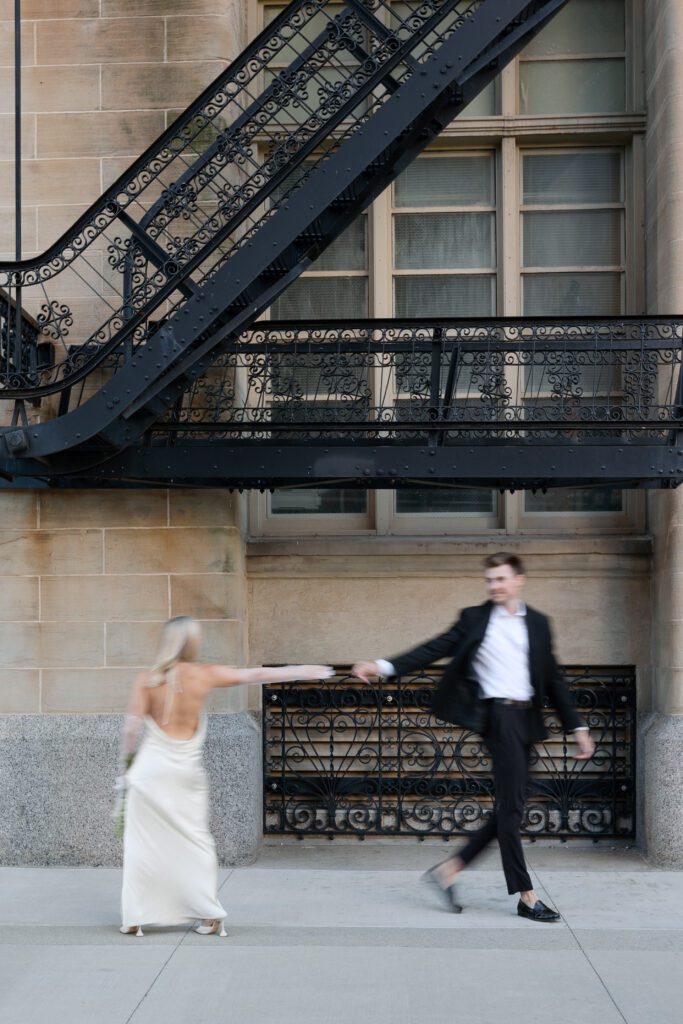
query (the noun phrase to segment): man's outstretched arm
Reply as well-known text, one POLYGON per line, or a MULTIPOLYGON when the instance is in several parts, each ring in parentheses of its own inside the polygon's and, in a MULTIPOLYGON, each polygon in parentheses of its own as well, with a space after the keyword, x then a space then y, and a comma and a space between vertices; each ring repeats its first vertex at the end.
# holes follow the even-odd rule
POLYGON ((462 614, 457 622, 447 631, 400 655, 389 659, 378 659, 374 661, 360 661, 354 664, 352 671, 354 675, 366 682, 377 676, 399 675, 428 666, 442 658, 454 654, 466 634, 463 624, 462 614))

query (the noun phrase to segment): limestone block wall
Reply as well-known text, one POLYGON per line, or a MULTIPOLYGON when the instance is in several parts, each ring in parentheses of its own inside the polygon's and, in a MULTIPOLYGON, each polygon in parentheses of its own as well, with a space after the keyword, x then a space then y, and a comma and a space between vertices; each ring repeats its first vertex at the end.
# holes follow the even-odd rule
MULTIPOLYGON (((171 615, 190 614, 201 620, 205 641, 202 660, 240 665, 245 663, 247 642, 243 529, 240 500, 220 490, 0 491, 0 864, 119 864, 122 843, 114 837, 110 816, 121 725, 133 676, 152 661, 161 624, 171 615)), ((244 689, 217 690, 208 708, 212 713, 206 755, 212 793, 212 826, 221 862, 233 864, 252 860, 261 842, 261 741, 244 689)))
MULTIPOLYGON (((106 0, 22 0, 23 212, 24 257, 41 252, 62 234, 77 217, 209 83, 244 46, 246 5, 240 0, 106 0)), ((14 86, 13 0, 0 0, 0 205, 0 258, 14 258, 14 193, 13 134, 14 86)))
MULTIPOLYGON (((204 660, 241 665, 246 657, 244 563, 238 501, 226 491, 121 490, 117 491, 29 491, 0 493, 0 713, 110 713, 124 710, 132 678, 140 668, 150 665, 161 624, 172 615, 190 614, 201 620, 205 637, 204 660)), ((240 710, 246 696, 238 689, 217 692, 211 710, 240 710)))
MULTIPOLYGON (((243 664, 247 655, 242 526, 238 506, 225 491, 53 491, 0 491, 0 863, 114 863, 120 854, 108 818, 122 712, 134 672, 150 663, 161 623, 173 614, 193 614, 203 622, 206 660, 243 664)), ((244 47, 247 4, 236 0, 22 0, 22 97, 23 257, 41 254, 107 188, 244 47)), ((260 840, 260 741, 242 691, 218 692, 210 710, 224 712, 212 720, 208 758, 214 784, 215 831, 221 858, 232 863, 252 858, 260 840)), ((14 2, 0 0, 0 259, 14 259, 14 2)), ((90 285, 107 292, 96 270, 107 270, 104 253, 91 252, 95 275, 90 282, 62 273, 51 297, 67 302, 82 330, 100 324, 90 285)), ((40 415, 51 414, 46 401, 40 415)))
MULTIPOLYGON (((528 575, 525 599, 552 617, 558 658, 563 665, 636 666, 638 707, 651 707, 652 662, 651 537, 535 537, 490 539, 310 539, 250 542, 247 546, 247 565, 250 654, 255 663, 272 661, 310 661, 348 665, 357 659, 391 657, 449 627, 462 607, 485 600, 482 563, 485 556, 503 548, 517 552, 524 560, 528 575)), ((647 828, 664 836, 670 808, 659 810, 657 798, 648 792, 653 785, 644 752, 637 762, 637 793, 653 812, 647 828)), ((676 778, 675 746, 669 746, 663 769, 676 778)), ((637 834, 645 846, 642 812, 637 834)), ((661 761, 662 750, 647 756, 661 761)), ((680 801, 680 792, 667 798, 680 801)))
POLYGON ((525 595, 529 603, 550 615, 554 622, 558 655, 564 664, 637 665, 641 701, 649 701, 650 669, 650 540, 646 537, 618 538, 533 538, 480 541, 390 539, 380 541, 311 539, 305 542, 254 542, 247 546, 248 601, 250 622, 250 653, 254 662, 306 660, 345 664, 359 658, 390 657, 450 626, 462 607, 485 601, 482 562, 485 555, 501 549, 517 551, 524 559, 529 578, 525 595))

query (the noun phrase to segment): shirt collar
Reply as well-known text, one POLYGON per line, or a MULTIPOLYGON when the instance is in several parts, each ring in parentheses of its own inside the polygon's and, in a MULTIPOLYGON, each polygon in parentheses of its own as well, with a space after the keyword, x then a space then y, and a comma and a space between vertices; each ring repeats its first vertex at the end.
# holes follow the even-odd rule
POLYGON ((527 613, 526 605, 522 601, 518 601, 518 610, 511 616, 503 606, 494 604, 492 610, 492 615, 499 617, 502 616, 511 617, 525 617, 527 613))

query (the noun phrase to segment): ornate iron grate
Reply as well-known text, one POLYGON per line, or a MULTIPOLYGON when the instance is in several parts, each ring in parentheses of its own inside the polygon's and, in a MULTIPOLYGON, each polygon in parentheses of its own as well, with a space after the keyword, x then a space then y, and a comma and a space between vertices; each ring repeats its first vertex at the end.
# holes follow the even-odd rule
MULTIPOLYGON (((479 736, 435 720, 429 712, 438 674, 436 669, 400 679, 384 680, 368 687, 341 670, 335 679, 325 684, 292 683, 264 688, 263 727, 264 771, 264 829, 266 833, 365 837, 384 835, 450 838, 480 829, 493 805, 488 751, 479 736)), ((532 763, 524 834, 531 837, 633 838, 635 826, 635 760, 636 688, 633 667, 603 668, 567 667, 565 671, 580 710, 596 738, 596 754, 591 762, 577 762, 570 756, 568 740, 550 708, 546 715, 550 739, 537 746, 532 763)))

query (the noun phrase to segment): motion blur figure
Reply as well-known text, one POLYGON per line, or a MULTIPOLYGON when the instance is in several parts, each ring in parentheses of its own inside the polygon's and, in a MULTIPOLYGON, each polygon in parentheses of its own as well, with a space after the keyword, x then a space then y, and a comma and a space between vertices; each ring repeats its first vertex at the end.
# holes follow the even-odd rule
POLYGON ((274 669, 260 668, 244 669, 197 663, 202 637, 198 621, 186 616, 170 619, 163 628, 159 649, 152 668, 135 679, 125 722, 122 745, 124 772, 118 782, 125 795, 125 811, 121 932, 142 936, 142 925, 173 925, 196 921, 197 933, 224 935, 225 911, 217 896, 217 861, 215 844, 209 829, 209 792, 202 756, 207 726, 204 705, 213 688, 328 678, 334 671, 323 665, 300 665, 274 669))
POLYGON ((494 808, 484 827, 473 833, 458 854, 429 870, 423 878, 437 891, 448 909, 459 913, 462 908, 455 892, 455 881, 460 871, 475 859, 494 838, 498 839, 508 892, 519 895, 517 914, 537 922, 558 921, 561 915, 543 903, 535 893, 525 862, 520 836, 525 807, 531 746, 548 735, 542 718, 545 697, 556 707, 565 730, 573 733, 578 747, 576 759, 590 759, 595 746, 575 708, 554 656, 550 624, 546 616, 524 604, 520 597, 526 580, 523 564, 517 555, 503 551, 484 560, 484 576, 488 599, 484 604, 464 609, 449 631, 391 659, 357 663, 352 670, 363 681, 377 675, 398 675, 425 667, 442 658, 449 657, 432 708, 436 717, 481 735, 491 754, 495 795, 494 808))

